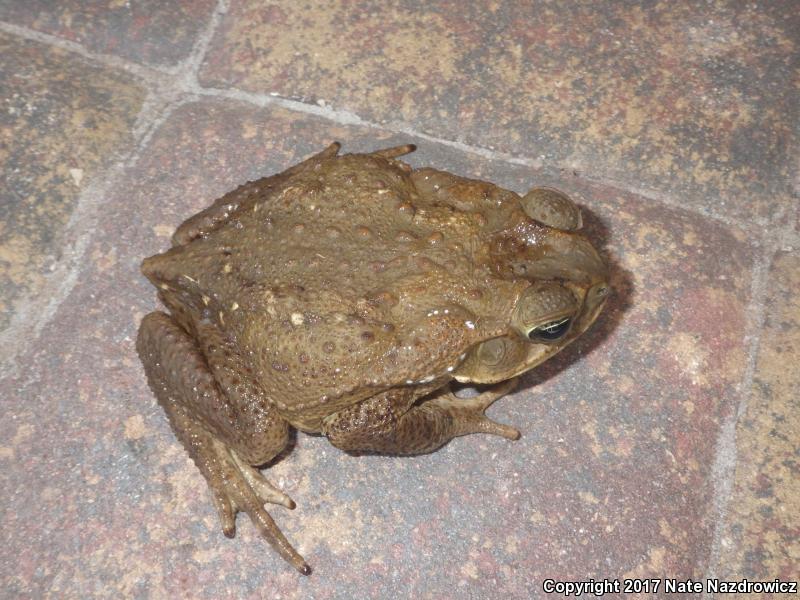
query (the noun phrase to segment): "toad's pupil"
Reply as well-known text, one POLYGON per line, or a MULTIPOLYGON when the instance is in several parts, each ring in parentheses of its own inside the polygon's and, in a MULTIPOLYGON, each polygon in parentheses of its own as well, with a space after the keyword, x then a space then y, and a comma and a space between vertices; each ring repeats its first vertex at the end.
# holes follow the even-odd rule
POLYGON ((569 317, 547 323, 532 330, 529 335, 529 339, 535 339, 547 341, 553 341, 559 339, 565 334, 569 327, 571 319, 569 317))

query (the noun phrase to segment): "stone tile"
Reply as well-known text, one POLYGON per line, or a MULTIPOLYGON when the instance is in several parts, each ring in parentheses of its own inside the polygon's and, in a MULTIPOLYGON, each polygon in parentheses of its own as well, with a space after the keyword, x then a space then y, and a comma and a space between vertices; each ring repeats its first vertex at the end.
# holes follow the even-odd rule
POLYGON ((540 594, 542 578, 703 575, 711 541, 712 463, 721 420, 731 413, 744 364, 742 338, 752 259, 747 237, 716 222, 559 173, 546 173, 481 159, 425 142, 410 162, 488 178, 521 191, 533 184, 556 184, 583 198, 589 234, 601 244, 614 266, 614 299, 596 328, 525 380, 522 390, 491 408, 494 418, 517 425, 524 433, 519 442, 479 436, 460 438, 434 454, 414 458, 348 457, 318 437, 298 435, 292 450, 267 475, 298 501, 297 511, 272 510, 278 523, 316 569, 305 579, 284 565, 241 517, 236 541, 224 539, 201 477, 179 446, 146 385, 133 345, 139 319, 156 305, 154 291, 137 272, 141 258, 167 247, 170 233, 180 221, 238 183, 282 169, 337 138, 352 152, 410 140, 374 130, 342 126, 286 110, 206 101, 181 107, 159 130, 103 213, 80 280, 21 363, 26 372, 0 383, 4 419, 0 424, 0 485, 7 491, 1 525, 7 534, 0 555, 5 584, 12 595, 69 597, 95 593, 126 596, 216 598, 273 595, 288 598, 416 597, 427 598, 484 597, 528 598, 540 594))
POLYGON ((656 190, 694 208, 747 222, 781 218, 791 202, 792 140, 797 141, 794 126, 800 116, 792 82, 798 63, 797 31, 800 25, 795 3, 787 0, 759 4, 720 0, 699 4, 663 0, 643 5, 639 2, 468 2, 407 0, 388 7, 382 2, 338 2, 315 6, 306 3, 233 0, 207 58, 202 80, 207 85, 235 87, 312 102, 327 103, 381 123, 401 121, 427 133, 583 171, 592 177, 621 182, 625 188, 656 190))
POLYGON ((78 43, 92 51, 116 55, 141 63, 157 66, 170 66, 187 57, 197 37, 209 20, 216 4, 214 0, 190 0, 179 2, 164 2, 157 0, 108 0, 89 2, 70 0, 54 3, 47 0, 8 0, 0 4, 0 20, 24 26, 78 43))
POLYGON ((770 580, 775 578, 797 581, 800 577, 800 400, 800 371, 796 368, 800 351, 800 301, 797 296, 800 285, 800 252, 780 252, 772 264, 769 276, 769 291, 766 306, 766 321, 762 334, 752 392, 746 413, 739 422, 736 440, 737 467, 734 486, 729 506, 718 569, 720 575, 728 579, 770 580))
POLYGON ((0 88, 4 107, 0 119, 0 160, 4 171, 3 200, 0 204, 0 329, 4 329, 22 302, 38 293, 51 265, 58 260, 64 243, 63 231, 74 210, 81 191, 120 153, 130 149, 133 127, 145 94, 144 90, 127 76, 92 65, 70 53, 0 34, 0 88))

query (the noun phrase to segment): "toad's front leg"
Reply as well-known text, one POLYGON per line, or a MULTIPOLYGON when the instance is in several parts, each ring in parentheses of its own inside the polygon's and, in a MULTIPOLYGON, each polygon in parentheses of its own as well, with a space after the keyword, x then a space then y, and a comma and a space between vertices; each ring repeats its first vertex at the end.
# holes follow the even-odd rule
POLYGON ((432 452, 455 437, 473 433, 487 433, 515 440, 520 436, 519 431, 513 427, 495 422, 485 415, 484 411, 496 400, 513 390, 518 379, 510 379, 494 386, 489 390, 472 398, 458 398, 450 390, 449 385, 434 392, 417 403, 413 386, 393 389, 342 410, 325 419, 322 429, 333 445, 350 452, 372 452, 390 454, 411 455, 432 452))
MULTIPOLYGON (((235 516, 238 511, 246 512, 260 532, 279 554, 303 574, 310 574, 310 568, 302 557, 290 544, 264 508, 266 501, 294 509, 294 502, 285 494, 273 486, 237 452, 234 441, 223 426, 216 427, 209 419, 201 416, 210 412, 224 413, 232 408, 210 372, 205 359, 192 339, 167 314, 154 312, 143 319, 137 340, 137 349, 144 365, 150 386, 167 414, 172 428, 207 481, 226 536, 233 537, 235 533, 235 516)), ((259 434, 261 441, 259 463, 266 462, 284 448, 288 437, 288 424, 275 415, 265 414, 262 418, 259 434)))

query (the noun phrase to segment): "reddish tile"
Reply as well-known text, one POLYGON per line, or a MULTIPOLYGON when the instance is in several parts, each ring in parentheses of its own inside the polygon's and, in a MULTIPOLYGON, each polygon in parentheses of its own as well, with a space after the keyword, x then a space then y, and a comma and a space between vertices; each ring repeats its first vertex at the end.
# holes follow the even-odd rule
POLYGON ((800 301, 797 296, 800 285, 800 252, 780 252, 772 264, 769 276, 769 292, 766 304, 766 321, 762 335, 752 392, 745 414, 738 424, 736 440, 737 469, 717 570, 726 579, 772 580, 776 578, 798 581, 800 573, 800 442, 798 436, 800 429, 800 372, 796 367, 800 353, 800 301))
POLYGON ((540 594, 542 578, 618 577, 624 574, 685 577, 703 575, 711 539, 711 463, 721 420, 732 410, 743 365, 744 306, 748 300, 751 251, 744 236, 702 217, 579 180, 488 161, 424 142, 409 162, 485 177, 521 191, 535 183, 558 184, 584 199, 589 235, 600 241, 613 264, 615 297, 592 332, 527 378, 521 391, 492 407, 492 416, 520 427, 524 437, 518 442, 479 436, 460 438, 432 455, 413 458, 347 457, 321 438, 299 435, 293 451, 267 474, 298 501, 297 511, 273 510, 277 521, 317 570, 304 579, 284 565, 241 517, 236 541, 223 538, 202 480, 178 444, 146 385, 132 345, 139 318, 155 306, 154 291, 137 272, 140 258, 166 248, 173 226, 237 183, 281 169, 338 138, 349 152, 410 140, 367 129, 346 127, 278 109, 206 102, 182 107, 163 125, 104 211, 80 281, 23 361, 26 372, 0 384, 5 420, 0 423, 0 484, 7 490, 0 563, 20 565, 5 575, 6 589, 16 595, 79 595, 89 590, 107 595, 199 598, 279 596, 284 597, 530 597, 540 594))
POLYGON ((390 6, 380 2, 338 2, 315 6, 305 3, 234 0, 206 60, 202 80, 207 85, 235 87, 313 102, 324 102, 382 123, 401 121, 428 133, 580 170, 595 178, 612 179, 632 188, 657 190, 701 211, 709 211, 746 222, 780 218, 791 204, 792 143, 797 141, 794 126, 800 116, 792 85, 798 53, 796 32, 800 27, 795 3, 786 0, 758 4, 721 0, 699 4, 662 1, 643 6, 635 2, 499 2, 407 1, 390 6))
POLYGON ((183 0, 179 2, 165 2, 157 0, 109 0, 90 2, 71 0, 54 3, 47 0, 13 0, 0 4, 0 19, 79 43, 92 51, 116 55, 142 63, 167 66, 175 64, 187 57, 197 37, 209 20, 216 4, 215 0, 183 0))
POLYGON ((0 34, 0 88, 4 107, 0 121, 0 159, 4 172, 4 198, 0 206, 0 330, 5 329, 18 309, 39 292, 52 264, 59 259, 64 244, 63 231, 75 208, 81 191, 113 160, 130 149, 133 127, 146 92, 127 76, 94 66, 70 53, 0 34))

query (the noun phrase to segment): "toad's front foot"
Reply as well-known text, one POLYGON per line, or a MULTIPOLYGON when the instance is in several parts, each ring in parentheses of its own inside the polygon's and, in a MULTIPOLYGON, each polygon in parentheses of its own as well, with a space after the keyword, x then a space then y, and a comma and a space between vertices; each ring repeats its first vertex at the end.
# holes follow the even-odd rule
POLYGON ((497 400, 512 391, 518 385, 518 378, 513 378, 497 384, 487 391, 471 398, 458 398, 450 389, 445 393, 430 400, 429 402, 444 410, 451 416, 454 429, 453 435, 457 436, 475 433, 486 433, 500 436, 512 440, 518 440, 521 434, 517 429, 511 426, 495 422, 484 414, 486 409, 497 400))

